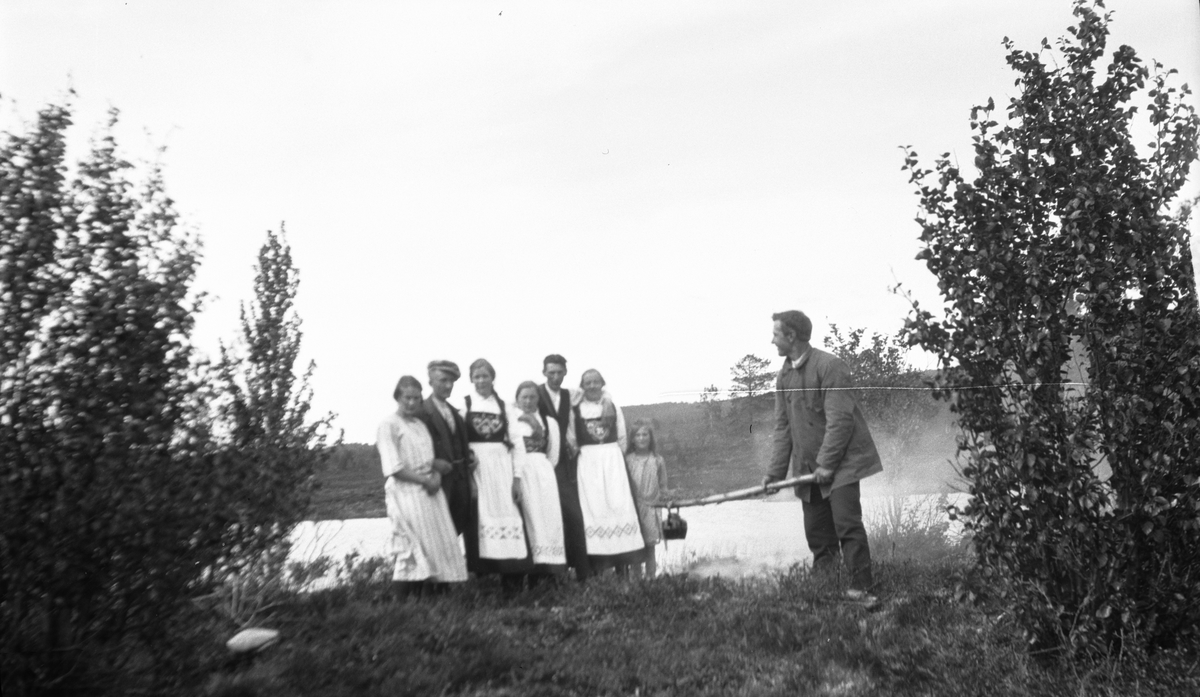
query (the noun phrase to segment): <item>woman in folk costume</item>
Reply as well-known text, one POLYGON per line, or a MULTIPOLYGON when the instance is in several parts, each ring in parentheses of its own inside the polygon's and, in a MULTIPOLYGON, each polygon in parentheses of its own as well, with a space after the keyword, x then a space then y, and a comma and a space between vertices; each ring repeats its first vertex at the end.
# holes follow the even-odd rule
POLYGON ((422 409, 421 383, 407 374, 401 378, 393 392, 399 409, 382 421, 377 432, 377 445, 385 478, 385 498, 388 517, 392 525, 393 579, 402 595, 414 590, 422 582, 444 583, 466 581, 467 571, 444 493, 441 489, 441 475, 450 471, 450 462, 434 459, 432 437, 418 416, 422 409))
POLYGON ((516 395, 516 418, 509 419, 509 437, 514 446, 513 454, 515 471, 519 472, 520 499, 535 572, 541 576, 565 569, 566 563, 562 513, 554 463, 558 461, 559 449, 559 432, 556 420, 552 417, 540 415, 538 409, 539 394, 536 383, 527 380, 518 387, 516 395))
POLYGON ((644 543, 624 459, 625 427, 623 414, 604 390, 605 382, 598 370, 590 369, 583 374, 581 384, 583 391, 572 413, 574 439, 579 448, 578 465, 578 490, 584 521, 588 556, 594 569, 642 561, 644 543))
POLYGON ((515 470, 512 454, 513 445, 509 438, 508 417, 504 402, 494 393, 495 370, 487 360, 480 359, 471 364, 469 373, 474 389, 464 396, 464 418, 470 447, 478 463, 473 474, 478 496, 478 538, 479 548, 478 573, 498 573, 506 575, 506 583, 517 583, 532 567, 518 503, 520 494, 519 471, 515 470))

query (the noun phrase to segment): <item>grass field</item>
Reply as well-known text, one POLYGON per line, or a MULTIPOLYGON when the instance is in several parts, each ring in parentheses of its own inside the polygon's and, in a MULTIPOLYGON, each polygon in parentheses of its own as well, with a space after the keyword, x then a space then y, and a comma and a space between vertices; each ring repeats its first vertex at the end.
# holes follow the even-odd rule
MULTIPOLYGON (((218 644, 238 627, 216 610, 205 616, 181 673, 194 676, 188 687, 210 697, 294 695, 884 695, 1200 695, 1200 654, 1194 645, 1151 656, 1115 656, 1087 663, 1030 654, 1006 604, 972 572, 969 549, 947 538, 945 523, 899 502, 869 522, 880 605, 875 611, 842 601, 842 579, 811 576, 805 567, 747 580, 701 578, 698 572, 731 561, 700 559, 652 580, 595 579, 585 585, 563 582, 514 593, 490 579, 475 580, 441 596, 395 599, 382 559, 356 560, 341 570, 342 586, 315 593, 279 592, 274 609, 257 623, 282 630, 284 640, 257 657, 233 659, 218 644)), ((738 442, 705 437, 695 426, 695 404, 643 413, 628 408, 629 417, 657 419, 663 450, 674 469, 672 488, 695 494, 747 485, 762 456, 758 422, 738 442)), ((359 456, 322 471, 314 519, 384 516, 378 465, 369 446, 356 446, 359 456)))
POLYGON ((400 600, 391 599, 382 566, 367 564, 353 582, 333 591, 290 597, 269 622, 283 632, 284 640, 254 660, 227 661, 206 679, 204 694, 227 697, 261 695, 808 695, 1200 695, 1200 671, 1194 654, 1185 652, 1085 665, 1031 658, 1002 603, 986 599, 973 603, 960 600, 971 581, 963 556, 950 555, 936 562, 883 562, 876 569, 882 606, 873 612, 841 600, 838 578, 813 578, 803 569, 752 581, 696 580, 680 573, 642 582, 608 577, 585 585, 553 585, 507 594, 495 582, 477 582, 442 596, 400 600))
MULTIPOLYGON (((1152 656, 1118 656, 1086 664, 1030 654, 1006 604, 972 573, 968 549, 946 537, 944 525, 907 509, 895 509, 870 524, 879 608, 871 610, 843 601, 844 581, 835 577, 815 577, 802 567, 750 579, 730 580, 701 576, 735 559, 698 559, 649 581, 602 577, 584 585, 563 581, 517 592, 505 591, 495 579, 477 579, 440 596, 395 599, 383 559, 358 559, 339 566, 340 586, 315 593, 300 593, 269 583, 253 625, 280 629, 281 642, 254 657, 232 657, 221 644, 242 626, 221 606, 199 609, 170 655, 168 689, 148 689, 139 682, 115 693, 195 694, 216 697, 407 695, 1038 695, 1200 695, 1200 658, 1194 645, 1152 656)), ((300 569, 290 587, 321 571, 318 564, 300 569)))

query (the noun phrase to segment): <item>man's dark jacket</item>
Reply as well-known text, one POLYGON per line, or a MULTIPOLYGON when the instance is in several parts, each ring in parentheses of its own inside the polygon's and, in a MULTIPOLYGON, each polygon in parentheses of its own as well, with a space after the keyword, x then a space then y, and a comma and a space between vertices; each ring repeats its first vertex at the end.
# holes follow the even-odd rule
POLYGON ((432 437, 435 457, 450 462, 453 466, 453 470, 442 478, 442 486, 445 491, 450 512, 457 532, 463 534, 467 547, 467 559, 472 560, 472 551, 477 557, 477 527, 476 506, 471 494, 471 473, 468 466, 469 450, 465 423, 457 409, 447 403, 454 421, 453 434, 431 396, 424 400, 422 412, 419 417, 426 425, 432 437))
MULTIPOLYGON (((822 495, 828 497, 831 490, 850 484, 882 471, 881 460, 855 396, 849 368, 843 360, 822 350, 811 348, 796 369, 788 359, 777 376, 775 402, 776 420, 772 460, 767 475, 777 479, 786 477, 790 462, 794 476, 812 473, 820 466, 834 472, 832 482, 821 486, 822 495)), ((798 485, 797 496, 808 501, 809 485, 798 485)))

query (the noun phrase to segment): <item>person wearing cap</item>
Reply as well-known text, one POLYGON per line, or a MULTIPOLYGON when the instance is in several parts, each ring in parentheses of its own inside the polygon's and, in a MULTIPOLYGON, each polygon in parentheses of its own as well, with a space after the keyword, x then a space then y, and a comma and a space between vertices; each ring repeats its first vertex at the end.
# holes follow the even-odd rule
POLYGON ((436 457, 451 463, 453 470, 443 477, 442 486, 446 494, 451 516, 457 533, 462 536, 469 570, 474 572, 479 555, 477 505, 472 490, 472 475, 476 462, 468 444, 467 430, 459 410, 448 402, 455 383, 462 374, 454 362, 446 360, 434 360, 427 365, 429 385, 432 389, 430 396, 424 400, 420 417, 432 435, 436 457))
POLYGON ((574 570, 577 580, 584 581, 591 575, 590 566, 588 562, 586 538, 582 512, 578 492, 577 467, 577 453, 568 446, 568 430, 571 424, 573 400, 570 390, 562 384, 567 372, 567 360, 559 354, 549 354, 543 360, 543 375, 547 381, 538 387, 538 411, 542 418, 553 419, 557 428, 560 446, 554 469, 559 491, 567 565, 574 570))
POLYGON ((806 539, 813 556, 813 571, 832 571, 839 556, 851 576, 847 599, 870 606, 878 602, 868 592, 872 584, 870 549, 862 517, 859 481, 882 471, 881 460, 854 392, 849 367, 839 357, 810 346, 812 322, 802 311, 788 311, 773 314, 773 343, 785 361, 777 377, 775 399, 776 422, 772 457, 763 485, 784 479, 791 464, 793 476, 814 475, 816 483, 796 485, 796 493, 802 504, 806 539))

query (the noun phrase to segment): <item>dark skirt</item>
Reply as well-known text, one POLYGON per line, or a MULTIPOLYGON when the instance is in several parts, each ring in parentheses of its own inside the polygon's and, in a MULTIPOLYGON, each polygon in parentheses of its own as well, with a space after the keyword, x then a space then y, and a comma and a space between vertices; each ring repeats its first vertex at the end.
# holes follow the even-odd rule
POLYGON ((470 475, 465 464, 456 465, 451 472, 443 476, 442 482, 451 516, 456 532, 463 537, 468 571, 476 572, 475 565, 479 558, 477 505, 471 494, 470 483, 470 475))
POLYGON ((568 566, 575 569, 576 575, 579 580, 585 579, 591 575, 591 567, 587 553, 586 537, 582 511, 578 494, 577 469, 577 460, 564 451, 555 470, 558 486, 562 511, 565 553, 568 566))

